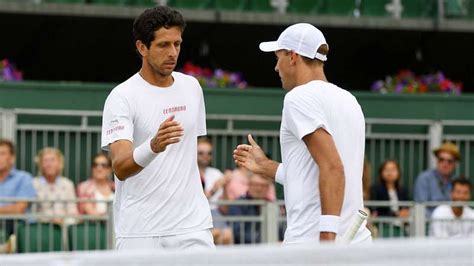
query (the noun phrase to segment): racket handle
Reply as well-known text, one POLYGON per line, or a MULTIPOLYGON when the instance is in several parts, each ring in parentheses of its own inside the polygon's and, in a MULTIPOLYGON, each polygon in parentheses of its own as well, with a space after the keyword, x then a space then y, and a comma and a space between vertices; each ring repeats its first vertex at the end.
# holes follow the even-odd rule
POLYGON ((342 238, 338 239, 337 243, 345 244, 349 244, 354 238, 363 222, 367 220, 368 216, 367 213, 361 210, 358 210, 358 211, 354 217, 352 222, 347 231, 343 234, 342 238))

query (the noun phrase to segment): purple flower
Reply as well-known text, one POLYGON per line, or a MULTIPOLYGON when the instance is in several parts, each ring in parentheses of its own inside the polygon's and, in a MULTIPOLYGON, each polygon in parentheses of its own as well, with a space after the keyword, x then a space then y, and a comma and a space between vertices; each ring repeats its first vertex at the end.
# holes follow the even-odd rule
POLYGON ((221 69, 216 69, 214 73, 215 78, 219 79, 224 77, 224 73, 225 74, 223 70, 221 69))
POLYGON ((382 80, 378 80, 376 81, 372 84, 371 89, 373 91, 380 91, 384 86, 384 82, 382 80))
POLYGON ((395 92, 398 93, 402 92, 402 91, 404 87, 404 85, 402 84, 397 84, 395 88, 395 92))

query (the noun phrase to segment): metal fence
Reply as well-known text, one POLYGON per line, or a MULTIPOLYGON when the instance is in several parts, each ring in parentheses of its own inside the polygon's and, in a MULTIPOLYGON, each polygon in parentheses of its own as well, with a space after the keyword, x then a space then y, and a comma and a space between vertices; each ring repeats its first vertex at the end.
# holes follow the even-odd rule
MULTIPOLYGON (((91 159, 100 149, 101 111, 46 110, 42 109, 0 109, 0 137, 9 138, 15 141, 18 150, 17 167, 35 174, 37 170, 34 158, 40 149, 47 146, 58 147, 65 154, 65 175, 76 183, 87 179, 90 174, 91 159)), ((375 173, 381 162, 389 158, 398 160, 402 170, 403 184, 411 194, 416 176, 422 171, 435 165, 435 159, 432 155, 432 150, 437 147, 445 140, 454 141, 460 148, 462 155, 462 159, 457 169, 457 174, 468 176, 474 176, 474 141, 474 121, 402 119, 384 119, 366 118, 366 157, 370 163, 372 172, 375 173)), ((229 115, 207 114, 208 136, 214 145, 214 166, 221 169, 231 169, 235 167, 232 157, 232 152, 236 145, 247 142, 247 134, 252 133, 257 141, 273 160, 280 160, 279 127, 281 117, 277 116, 247 115, 229 115)))
MULTIPOLYGON (((36 211, 35 205, 44 202, 39 200, 21 199, 30 203, 30 209, 26 214, 0 214, 0 245, 9 241, 9 234, 15 235, 16 250, 20 253, 33 252, 112 249, 115 245, 113 227, 111 202, 107 202, 108 210, 107 214, 101 216, 81 215, 76 216, 52 215, 48 216, 36 211), (51 221, 55 218, 73 218, 78 222, 71 224, 59 224, 51 221)), ((283 233, 286 228, 286 219, 284 211, 284 201, 271 202, 258 200, 250 201, 219 201, 215 203, 221 206, 244 208, 255 208, 255 214, 246 216, 240 215, 236 216, 223 214, 218 219, 214 218, 214 222, 224 222, 233 235, 234 244, 246 244, 273 243, 283 240, 283 233)), ((426 208, 446 204, 450 206, 467 206, 474 207, 474 202, 463 203, 443 202, 422 203, 408 202, 399 202, 399 207, 408 209, 410 214, 406 217, 392 217, 370 216, 367 227, 372 231, 374 238, 406 238, 413 237, 422 238, 430 235, 430 226, 435 220, 426 217, 426 208)), ((365 205, 371 209, 390 206, 390 202, 380 201, 368 201, 365 205)), ((464 226, 470 226, 472 235, 474 232, 474 218, 463 219, 464 226)), ((459 219, 453 220, 443 220, 444 223, 459 226, 459 219)), ((0 202, 10 202, 20 200, 9 198, 0 198, 0 202)), ((75 200, 74 202, 93 202, 95 200, 75 200)))
POLYGON ((89 250, 110 249, 114 248, 115 239, 114 241, 112 206, 112 201, 101 201, 85 199, 71 200, 50 200, 7 198, 0 198, 0 203, 3 205, 16 202, 27 202, 29 207, 25 213, 21 214, 0 214, 0 244, 10 243, 13 241, 16 251, 20 253, 35 252, 58 251, 89 250), (107 204, 107 212, 103 215, 69 215, 47 214, 41 212, 39 205, 52 202, 65 204, 90 202, 107 204), (12 234, 15 238, 10 238, 12 234))

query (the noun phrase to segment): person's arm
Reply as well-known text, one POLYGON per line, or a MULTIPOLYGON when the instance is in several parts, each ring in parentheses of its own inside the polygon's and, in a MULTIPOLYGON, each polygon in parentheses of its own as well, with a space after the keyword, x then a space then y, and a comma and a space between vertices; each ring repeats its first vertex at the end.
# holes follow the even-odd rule
MULTIPOLYGON (((95 204, 92 202, 80 202, 79 201, 78 206, 79 213, 89 215, 96 215, 95 204)), ((87 183, 80 183, 77 188, 77 198, 80 199, 89 199, 90 197, 87 191, 88 186, 87 183)))
MULTIPOLYGON (((329 217, 338 219, 340 215, 344 198, 345 182, 344 168, 332 137, 326 130, 320 128, 310 134, 306 135, 303 139, 312 157, 319 167, 320 173, 319 182, 319 186, 321 201, 321 223, 320 240, 335 240, 337 233, 328 231, 326 231, 324 218, 329 217)), ((334 228, 337 232, 337 223, 334 228)), ((333 224, 329 226, 334 226, 333 224)))
POLYGON ((230 181, 232 177, 232 171, 228 170, 226 170, 224 174, 216 181, 211 189, 212 190, 206 191, 205 189, 205 194, 208 199, 210 198, 220 190, 224 188, 230 181))
POLYGON ((183 129, 178 122, 174 120, 174 116, 169 116, 160 126, 155 136, 134 149, 132 143, 128 140, 119 140, 112 143, 109 146, 111 152, 112 166, 115 174, 119 180, 123 181, 139 172, 144 168, 160 153, 165 151, 167 146, 171 144, 178 143, 183 135, 183 129))
POLYGON ((26 202, 17 202, 12 204, 0 207, 0 214, 21 214, 25 212, 28 206, 28 203, 26 202))
MULTIPOLYGON (((36 197, 36 192, 33 186, 33 182, 32 181, 33 179, 30 174, 28 174, 24 176, 21 176, 22 180, 19 189, 16 194, 16 197, 21 198, 30 198, 32 199, 36 197)), ((20 214, 25 213, 30 203, 22 201, 18 201, 8 205, 0 207, 0 214, 20 214)))
POLYGON ((421 174, 420 174, 416 180, 415 184, 414 199, 417 202, 425 202, 429 200, 429 194, 428 196, 429 191, 428 180, 423 173, 421 174))
POLYGON ((248 138, 250 145, 244 144, 238 145, 234 152, 233 157, 237 165, 245 168, 256 174, 258 174, 274 181, 277 174, 278 166, 279 168, 280 163, 269 159, 260 147, 255 141, 249 133, 248 138))

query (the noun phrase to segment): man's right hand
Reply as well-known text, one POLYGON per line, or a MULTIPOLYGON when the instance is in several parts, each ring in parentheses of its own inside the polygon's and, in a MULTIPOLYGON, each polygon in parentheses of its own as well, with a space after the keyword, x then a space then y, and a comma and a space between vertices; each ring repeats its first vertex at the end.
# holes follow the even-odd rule
POLYGON ((181 139, 179 138, 183 136, 183 129, 178 122, 174 120, 174 115, 172 115, 163 122, 160 126, 156 135, 152 139, 150 143, 152 151, 156 153, 160 153, 166 150, 166 147, 171 144, 178 143, 181 139))
POLYGON ((237 146, 237 147, 234 151, 233 157, 237 166, 243 167, 257 174, 264 174, 263 164, 267 161, 269 161, 265 154, 258 144, 255 141, 249 133, 248 138, 250 145, 246 144, 242 144, 237 146))

